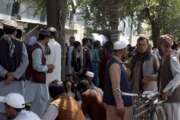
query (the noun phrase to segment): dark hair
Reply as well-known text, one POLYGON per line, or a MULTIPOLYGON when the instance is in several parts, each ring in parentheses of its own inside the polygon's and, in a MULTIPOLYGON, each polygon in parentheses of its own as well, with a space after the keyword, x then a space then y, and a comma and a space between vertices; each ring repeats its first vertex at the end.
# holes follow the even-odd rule
POLYGON ((16 32, 16 37, 20 39, 21 38, 23 33, 22 30, 18 29, 16 30, 17 34, 16 32))
POLYGON ((86 44, 90 41, 89 40, 88 38, 83 38, 82 40, 83 46, 88 45, 86 44))
POLYGON ((5 34, 14 34, 14 33, 16 30, 16 28, 7 26, 5 26, 4 25, 3 30, 5 34))
POLYGON ((89 41, 87 42, 93 43, 93 39, 92 38, 88 38, 89 41))
POLYGON ((173 50, 177 49, 178 45, 174 40, 172 47, 173 50))
POLYGON ((73 74, 66 74, 65 77, 73 77, 73 74))
POLYGON ((60 85, 57 83, 51 83, 49 86, 49 93, 50 95, 53 99, 59 96, 64 93, 65 93, 65 91, 64 86, 60 85))
POLYGON ((76 37, 72 36, 70 38, 71 41, 72 39, 75 40, 75 38, 76 37))
POLYGON ((23 110, 22 109, 14 108, 14 110, 18 113, 19 113, 23 110))
POLYGON ((69 40, 70 45, 73 46, 75 41, 75 37, 73 36, 71 36, 69 40))
POLYGON ((81 93, 85 91, 90 88, 90 85, 88 81, 87 80, 83 80, 77 85, 76 89, 81 93))
POLYGON ((38 41, 41 41, 45 39, 45 38, 49 38, 47 35, 39 34, 38 39, 38 41))
POLYGON ((111 54, 113 50, 113 42, 111 41, 109 41, 107 42, 103 45, 103 49, 105 49, 109 51, 111 54))
POLYGON ((99 41, 95 41, 93 45, 93 46, 95 49, 99 49, 101 47, 101 43, 99 41))
POLYGON ((50 32, 51 39, 52 38, 56 38, 57 32, 50 32))
POLYGON ((73 48, 77 48, 82 45, 81 44, 79 41, 75 41, 73 45, 75 47, 73 48))
POLYGON ((140 36, 137 40, 137 43, 141 41, 146 40, 146 41, 149 46, 149 39, 145 38, 147 37, 140 36))

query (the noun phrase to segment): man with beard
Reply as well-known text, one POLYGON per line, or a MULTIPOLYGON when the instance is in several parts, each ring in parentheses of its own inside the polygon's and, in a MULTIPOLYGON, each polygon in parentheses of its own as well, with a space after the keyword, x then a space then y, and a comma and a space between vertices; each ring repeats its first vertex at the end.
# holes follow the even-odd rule
POLYGON ((157 81, 156 81, 158 70, 159 67, 157 58, 153 55, 152 56, 149 43, 149 39, 142 35, 138 38, 137 43, 137 47, 135 53, 135 54, 131 59, 129 63, 130 73, 130 79, 131 85, 133 92, 140 93, 144 91, 156 91, 157 89, 157 81))
POLYGON ((164 108, 167 114, 167 119, 170 120, 179 120, 180 118, 180 93, 180 66, 177 57, 174 55, 173 55, 171 47, 172 47, 173 43, 173 39, 171 36, 167 35, 162 35, 160 38, 158 48, 160 52, 160 66, 158 78, 158 91, 162 93, 162 97, 168 102, 164 103, 164 108))
MULTIPOLYGON (((29 62, 28 57, 27 51, 25 45, 14 36, 16 36, 16 32, 18 25, 16 22, 16 21, 11 20, 7 20, 3 22, 3 27, 4 35, 1 37, 0 42, 0 46, 1 50, 0 51, 0 96, 5 96, 10 93, 12 92, 21 93, 22 95, 23 91, 23 75, 27 67, 29 62)), ((0 103, 0 119, 3 120, 4 112, 4 105, 0 103)))

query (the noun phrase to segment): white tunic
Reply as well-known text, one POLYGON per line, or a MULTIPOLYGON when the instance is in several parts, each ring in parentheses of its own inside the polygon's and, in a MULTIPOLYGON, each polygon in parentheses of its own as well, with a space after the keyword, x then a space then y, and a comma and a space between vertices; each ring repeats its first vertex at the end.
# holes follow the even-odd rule
POLYGON ((19 115, 13 120, 41 120, 36 114, 30 111, 29 111, 24 110, 19 113, 19 115))
POLYGON ((58 80, 61 84, 62 80, 61 82, 61 46, 58 42, 53 39, 50 39, 49 43, 48 44, 49 47, 51 51, 50 55, 46 55, 46 64, 52 64, 56 67, 55 68, 52 73, 48 73, 47 76, 47 84, 48 84, 54 81, 54 80, 58 80))

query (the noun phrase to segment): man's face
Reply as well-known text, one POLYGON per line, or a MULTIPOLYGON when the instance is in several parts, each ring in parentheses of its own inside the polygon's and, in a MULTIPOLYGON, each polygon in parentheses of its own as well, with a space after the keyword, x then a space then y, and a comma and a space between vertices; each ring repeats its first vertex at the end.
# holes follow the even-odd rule
POLYGON ((87 45, 90 49, 92 46, 92 41, 90 40, 89 39, 87 45))
POLYGON ((87 79, 89 82, 93 82, 91 81, 95 78, 91 77, 87 77, 87 79))
POLYGON ((123 52, 123 56, 122 54, 123 58, 123 61, 126 61, 128 58, 128 52, 127 48, 126 48, 122 50, 123 52))
POLYGON ((66 80, 69 81, 73 81, 73 76, 66 76, 66 80))
POLYGON ((11 107, 9 105, 5 104, 5 110, 6 116, 10 118, 14 118, 15 116, 15 110, 11 107))
POLYGON ((163 56, 169 56, 171 53, 171 46, 169 44, 163 43, 159 45, 161 46, 159 47, 160 51, 163 56))
POLYGON ((67 89, 71 89, 72 88, 72 84, 69 80, 66 84, 67 89))
POLYGON ((74 38, 70 38, 70 42, 69 40, 71 46, 74 44, 75 40, 74 38))
POLYGON ((148 50, 148 45, 147 40, 143 39, 145 40, 141 40, 137 42, 137 50, 138 52, 143 54, 144 53, 148 50))
POLYGON ((45 44, 47 45, 49 41, 49 37, 46 37, 45 40, 45 44))

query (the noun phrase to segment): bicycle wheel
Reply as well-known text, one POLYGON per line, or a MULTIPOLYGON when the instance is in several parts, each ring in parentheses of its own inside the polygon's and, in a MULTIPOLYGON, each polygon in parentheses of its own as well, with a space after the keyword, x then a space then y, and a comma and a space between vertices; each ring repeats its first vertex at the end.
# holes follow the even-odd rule
POLYGON ((166 114, 162 106, 158 106, 157 108, 156 106, 156 110, 153 116, 153 120, 167 120, 166 114))

